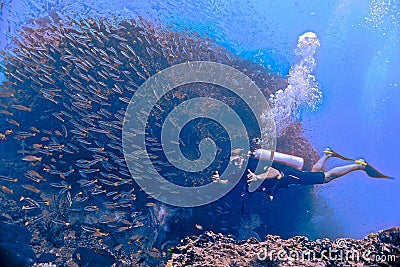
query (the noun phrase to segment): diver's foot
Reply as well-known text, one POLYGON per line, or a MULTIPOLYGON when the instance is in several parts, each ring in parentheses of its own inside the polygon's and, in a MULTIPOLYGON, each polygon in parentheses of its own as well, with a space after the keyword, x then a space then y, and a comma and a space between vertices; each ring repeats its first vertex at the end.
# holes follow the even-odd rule
POLYGON ((364 171, 365 169, 365 167, 369 164, 362 158, 355 160, 355 163, 363 167, 362 168, 364 171))
POLYGON ((339 154, 334 151, 329 147, 328 147, 322 152, 329 157, 335 157, 345 160, 353 160, 353 159, 345 157, 339 154))
POLYGON ((333 153, 333 150, 329 147, 328 147, 322 152, 329 157, 331 157, 333 153))

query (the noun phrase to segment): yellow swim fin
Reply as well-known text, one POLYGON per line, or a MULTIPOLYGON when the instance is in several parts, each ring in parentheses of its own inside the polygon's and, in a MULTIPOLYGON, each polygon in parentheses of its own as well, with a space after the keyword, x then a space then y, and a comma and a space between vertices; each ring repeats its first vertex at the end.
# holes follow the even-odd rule
POLYGON ((373 167, 363 159, 359 159, 354 162, 357 164, 359 164, 364 166, 364 170, 368 176, 372 177, 373 178, 380 178, 393 179, 395 178, 385 175, 373 167))
POLYGON ((327 147, 323 152, 325 153, 323 154, 330 155, 332 157, 336 157, 341 159, 344 160, 353 161, 353 159, 345 157, 339 154, 334 151, 329 147, 327 147))

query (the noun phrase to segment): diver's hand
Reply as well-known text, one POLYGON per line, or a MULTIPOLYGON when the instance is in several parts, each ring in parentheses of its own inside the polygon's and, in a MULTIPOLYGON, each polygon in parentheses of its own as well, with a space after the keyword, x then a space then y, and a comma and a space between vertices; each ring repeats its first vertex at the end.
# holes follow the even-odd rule
POLYGON ((279 176, 280 175, 282 174, 276 169, 272 167, 268 167, 267 170, 266 174, 266 178, 275 178, 279 176))
POLYGON ((254 173, 248 169, 248 176, 247 174, 248 181, 247 181, 248 183, 257 181, 258 180, 258 176, 254 173))
POLYGON ((220 179, 220 175, 219 175, 218 171, 214 171, 211 177, 211 180, 212 178, 213 182, 223 184, 227 184, 228 182, 228 180, 224 180, 220 179))

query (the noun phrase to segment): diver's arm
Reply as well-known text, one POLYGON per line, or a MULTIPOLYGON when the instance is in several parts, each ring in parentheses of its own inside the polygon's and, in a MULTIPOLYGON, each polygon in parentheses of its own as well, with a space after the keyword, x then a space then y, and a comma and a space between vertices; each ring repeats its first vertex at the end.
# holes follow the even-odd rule
POLYGON ((280 175, 280 172, 274 168, 270 167, 268 167, 267 171, 258 175, 248 170, 248 176, 247 174, 248 182, 249 182, 261 180, 271 179, 275 178, 280 175))

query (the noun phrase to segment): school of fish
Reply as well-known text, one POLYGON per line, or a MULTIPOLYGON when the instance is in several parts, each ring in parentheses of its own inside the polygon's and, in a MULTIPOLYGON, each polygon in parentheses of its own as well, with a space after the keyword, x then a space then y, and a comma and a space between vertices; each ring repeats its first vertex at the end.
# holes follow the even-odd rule
MULTIPOLYGON (((43 231, 52 227, 80 229, 84 234, 109 243, 112 235, 116 252, 129 245, 132 251, 148 250, 153 254, 154 223, 149 211, 160 205, 152 200, 137 186, 126 165, 122 144, 122 129, 126 108, 132 96, 142 83, 152 75, 175 64, 196 60, 205 60, 223 63, 239 69, 256 82, 267 97, 283 83, 281 78, 266 71, 261 67, 241 59, 213 43, 210 39, 189 32, 175 32, 142 19, 113 21, 105 18, 96 18, 60 20, 56 13, 52 13, 48 18, 35 20, 16 38, 13 49, 3 52, 3 68, 7 78, 0 87, 0 141, 17 148, 18 165, 14 173, 0 173, 1 192, 20 203, 20 218, 26 227, 39 227, 43 231)), ((158 171, 170 166, 162 156, 159 132, 166 114, 177 105, 190 98, 202 96, 212 96, 233 106, 240 102, 234 95, 227 95, 219 87, 202 84, 195 84, 179 88, 164 96, 162 103, 157 104, 153 110, 146 129, 149 133, 145 143, 158 171)), ((164 172, 168 178, 192 185, 212 182, 211 175, 194 182, 181 173, 164 172)), ((150 175, 138 159, 135 171, 143 176, 150 175)), ((136 154, 130 156, 139 158, 144 151, 138 150, 136 154)), ((196 225, 196 229, 202 229, 202 225, 196 225)), ((186 140, 181 140, 181 145, 185 145, 186 140)), ((204 131, 203 125, 197 127, 204 131)))

